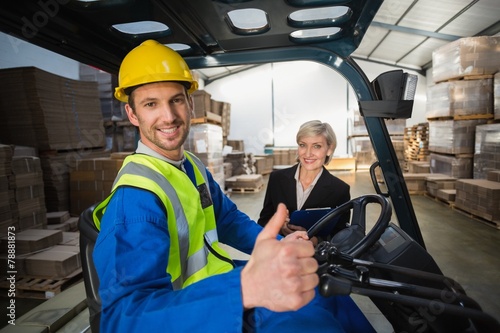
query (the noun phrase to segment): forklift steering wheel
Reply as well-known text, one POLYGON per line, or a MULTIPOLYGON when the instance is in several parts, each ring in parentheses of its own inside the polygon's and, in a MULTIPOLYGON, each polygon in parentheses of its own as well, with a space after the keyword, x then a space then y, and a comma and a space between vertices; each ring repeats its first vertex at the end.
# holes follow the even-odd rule
POLYGON ((351 223, 349 227, 340 231, 332 237, 331 242, 338 250, 355 258, 358 258, 377 242, 387 227, 390 221, 392 213, 392 206, 386 197, 378 194, 371 194, 358 197, 347 202, 331 211, 313 225, 308 231, 309 238, 313 237, 331 221, 352 209, 351 223), (375 203, 380 205, 381 209, 380 214, 373 228, 365 235, 366 229, 366 206, 371 203, 375 203))

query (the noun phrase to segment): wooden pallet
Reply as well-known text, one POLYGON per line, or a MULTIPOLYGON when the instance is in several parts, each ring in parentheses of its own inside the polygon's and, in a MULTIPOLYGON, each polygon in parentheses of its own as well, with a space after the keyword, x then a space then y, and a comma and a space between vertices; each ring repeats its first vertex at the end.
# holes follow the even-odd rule
POLYGON ((491 221, 484 218, 480 216, 474 214, 456 206, 451 207, 456 211, 474 220, 493 228, 500 230, 500 222, 491 221))
POLYGON ((471 114, 469 115, 455 115, 453 116, 453 120, 469 120, 488 119, 493 119, 495 115, 491 114, 471 114))
POLYGON ((429 192, 427 192, 423 195, 426 197, 437 202, 445 205, 449 207, 454 208, 454 201, 450 201, 440 198, 436 196, 431 195, 429 192))
POLYGON ((256 188, 229 188, 228 190, 234 193, 257 193, 261 191, 263 189, 264 185, 263 184, 256 188))
POLYGON ((462 74, 464 75, 459 75, 455 77, 444 80, 437 81, 436 83, 449 82, 454 82, 464 80, 475 80, 488 79, 492 79, 494 78, 494 74, 467 74, 469 75, 462 74))
POLYGON ((222 117, 221 116, 211 112, 206 111, 208 112, 205 112, 205 116, 203 117, 192 118, 191 120, 191 124, 211 123, 214 124, 221 125, 222 121, 222 117))
POLYGON ((483 119, 488 120, 493 120, 494 116, 494 114, 490 113, 486 114, 474 114, 462 115, 444 116, 428 117, 428 120, 433 121, 438 121, 457 120, 479 120, 483 119))
MULTIPOLYGON (((15 284, 16 290, 16 298, 25 298, 46 299, 54 297, 54 296, 82 279, 82 269, 80 268, 71 274, 63 278, 51 278, 31 276, 17 276, 15 284)), ((10 282, 4 277, 0 282, 0 289, 10 289, 10 282)))

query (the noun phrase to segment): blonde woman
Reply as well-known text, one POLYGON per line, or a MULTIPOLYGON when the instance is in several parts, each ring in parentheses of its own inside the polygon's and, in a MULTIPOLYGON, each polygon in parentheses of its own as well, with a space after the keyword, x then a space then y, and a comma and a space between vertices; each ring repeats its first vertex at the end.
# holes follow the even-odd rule
MULTIPOLYGON (((334 208, 350 200, 350 186, 330 173, 325 167, 331 160, 337 145, 335 133, 329 124, 316 120, 312 120, 301 125, 296 136, 296 141, 298 145, 298 163, 288 168, 273 171, 270 175, 263 206, 258 223, 264 227, 271 218, 280 203, 285 203, 290 215, 297 210, 304 210, 318 208, 334 208)), ((349 221, 350 216, 347 212, 338 222, 332 231, 324 238, 328 239, 340 230, 344 228, 349 221)), ((285 223, 281 229, 281 235, 287 235, 298 230, 304 230, 304 228, 293 224, 285 223)), ((313 239, 315 245, 319 240, 313 239)))

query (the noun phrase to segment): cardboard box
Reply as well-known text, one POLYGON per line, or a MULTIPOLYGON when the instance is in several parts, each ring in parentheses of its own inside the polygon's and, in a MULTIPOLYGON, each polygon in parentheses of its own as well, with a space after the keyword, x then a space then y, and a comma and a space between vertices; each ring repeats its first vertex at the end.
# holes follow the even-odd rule
POLYGON ((46 214, 47 218, 47 223, 50 224, 60 224, 66 221, 71 217, 68 211, 62 211, 58 212, 49 212, 46 214))
POLYGON ((493 81, 490 77, 486 79, 464 80, 458 81, 442 82, 428 88, 427 91, 426 117, 428 119, 439 117, 462 117, 467 116, 469 120, 476 116, 482 116, 489 115, 493 119, 493 81))
POLYGON ((255 160, 254 165, 256 169, 256 173, 264 175, 267 174, 271 173, 273 171, 273 167, 274 159, 272 155, 256 155, 255 154, 254 159, 255 160))
POLYGON ((25 270, 26 274, 34 276, 42 276, 63 278, 69 275, 79 268, 81 268, 81 264, 79 247, 75 246, 61 245, 57 245, 53 247, 25 258, 25 270))
POLYGON ((472 157, 456 157, 451 155, 447 155, 431 153, 430 156, 430 169, 432 173, 444 174, 459 179, 468 178, 472 178, 473 161, 472 157))
POLYGON ((431 174, 419 173, 403 173, 403 176, 409 192, 417 193, 419 194, 423 194, 426 190, 426 181, 427 177, 431 174))
MULTIPOLYGON (((456 178, 447 175, 441 174, 432 174, 426 178, 426 190, 430 195, 435 197, 439 197, 438 192, 441 190, 454 190, 455 186, 456 178)), ((441 194, 446 196, 446 193, 441 194)))
POLYGON ((259 173, 255 175, 240 175, 231 177, 226 180, 226 184, 227 188, 231 189, 242 190, 260 190, 263 186, 263 177, 259 173))
POLYGON ((500 223, 500 205, 498 204, 500 201, 500 183, 482 179, 461 179, 456 181, 456 193, 455 204, 457 208, 464 210, 491 222, 500 223))
POLYGON ((487 119, 479 119, 475 120, 435 120, 429 122, 429 150, 432 152, 447 154, 473 154, 476 131, 476 126, 481 125, 486 123, 487 119))
POLYGON ((430 163, 427 161, 409 161, 407 165, 408 165, 408 172, 411 173, 430 173, 430 163))
POLYGON ((454 189, 438 189, 436 193, 436 197, 442 200, 449 202, 454 202, 455 200, 456 194, 456 190, 454 189))
POLYGON ((488 171, 487 176, 487 180, 498 182, 500 182, 500 170, 491 170, 493 171, 488 171))
MULTIPOLYGON (((24 254, 42 250, 55 245, 59 244, 62 240, 63 236, 62 231, 57 230, 37 229, 27 229, 16 234, 16 254, 24 254)), ((3 249, 7 247, 6 243, 9 241, 4 236, 1 240, 2 245, 3 249)))
POLYGON ((194 92, 193 92, 191 96, 193 97, 194 103, 194 108, 195 118, 204 117, 206 113, 207 112, 211 112, 211 94, 203 90, 198 90, 194 92))
POLYGON ((473 177, 475 179, 486 179, 489 171, 500 170, 500 123, 493 124, 476 125, 475 139, 473 177))
POLYGON ((432 55, 432 75, 434 82, 447 81, 445 80, 461 78, 474 75, 491 75, 497 72, 500 67, 500 58, 498 54, 500 47, 500 36, 480 36, 476 37, 469 37, 461 38, 436 49, 432 55))
POLYGON ((0 141, 25 146, 33 147, 41 151, 52 150, 56 151, 61 150, 66 151, 105 147, 105 129, 104 129, 97 82, 74 80, 53 74, 35 67, 18 67, 0 69, 0 80, 1 84, 0 97, 4 105, 9 105, 9 112, 0 112, 0 141))

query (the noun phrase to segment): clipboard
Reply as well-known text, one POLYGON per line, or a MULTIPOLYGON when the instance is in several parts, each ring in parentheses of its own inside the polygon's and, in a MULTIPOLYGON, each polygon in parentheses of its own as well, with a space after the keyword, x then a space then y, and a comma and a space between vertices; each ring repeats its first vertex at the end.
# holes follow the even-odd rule
MULTIPOLYGON (((290 215, 290 219, 289 224, 300 226, 308 230, 318 221, 322 218, 333 209, 329 208, 315 208, 317 209, 296 210, 290 215)), ((328 222, 328 225, 318 232, 318 236, 325 236, 329 234, 334 228, 338 222, 340 218, 340 216, 333 220, 328 222)))

